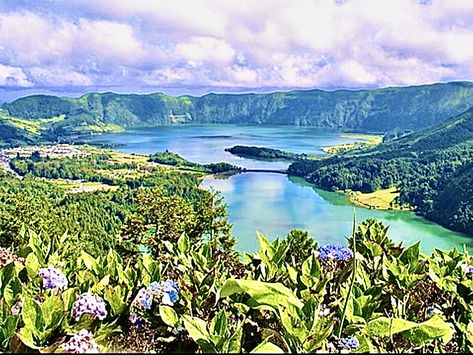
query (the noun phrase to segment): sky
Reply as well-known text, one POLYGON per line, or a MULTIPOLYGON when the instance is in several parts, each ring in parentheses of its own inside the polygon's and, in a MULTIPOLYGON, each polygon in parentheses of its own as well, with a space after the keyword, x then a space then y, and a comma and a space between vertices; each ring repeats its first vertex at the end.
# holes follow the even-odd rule
POLYGON ((0 0, 0 101, 9 101, 28 94, 41 93, 75 96, 91 91, 144 92, 161 91, 175 95, 188 93, 198 95, 208 92, 260 92, 298 88, 318 88, 330 90, 341 88, 371 88, 464 80, 473 80, 473 0, 171 0, 0 0))

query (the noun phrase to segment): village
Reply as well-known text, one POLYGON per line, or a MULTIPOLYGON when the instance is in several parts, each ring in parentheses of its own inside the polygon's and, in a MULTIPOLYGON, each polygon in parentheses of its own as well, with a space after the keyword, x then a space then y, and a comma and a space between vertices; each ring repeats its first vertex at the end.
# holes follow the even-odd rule
POLYGON ((9 173, 20 179, 23 178, 13 170, 10 165, 10 160, 18 156, 23 157, 31 156, 35 151, 42 157, 59 158, 83 156, 90 154, 81 150, 71 145, 65 144, 56 144, 58 145, 44 146, 34 146, 0 149, 0 170, 9 173))

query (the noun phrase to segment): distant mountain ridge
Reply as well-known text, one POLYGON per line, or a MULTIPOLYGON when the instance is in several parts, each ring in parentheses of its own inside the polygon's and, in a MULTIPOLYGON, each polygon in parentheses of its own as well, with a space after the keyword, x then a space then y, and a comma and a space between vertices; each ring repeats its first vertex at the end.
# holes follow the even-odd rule
POLYGON ((5 115, 31 120, 48 118, 65 115, 64 121, 51 123, 43 133, 44 137, 65 136, 76 132, 88 133, 97 131, 97 126, 107 130, 108 125, 121 128, 187 123, 217 123, 295 125, 329 127, 376 132, 387 132, 393 129, 409 129, 415 131, 443 121, 464 111, 473 104, 473 82, 452 82, 406 87, 393 87, 370 90, 337 90, 333 91, 313 90, 303 90, 257 94, 209 94, 202 96, 169 96, 161 93, 141 94, 90 93, 77 98, 38 95, 28 96, 2 105, 1 109, 5 115))

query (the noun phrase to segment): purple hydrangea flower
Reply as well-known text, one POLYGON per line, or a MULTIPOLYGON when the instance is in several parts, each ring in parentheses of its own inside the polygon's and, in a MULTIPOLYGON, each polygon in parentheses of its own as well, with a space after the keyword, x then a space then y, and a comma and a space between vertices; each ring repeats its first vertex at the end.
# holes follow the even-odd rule
POLYGON ((343 338, 339 339, 339 343, 342 348, 347 350, 356 349, 359 347, 359 342, 357 338, 353 337, 349 337, 347 338, 343 338))
POLYGON ((346 247, 333 244, 329 244, 325 246, 320 246, 317 250, 319 254, 319 258, 322 260, 332 259, 335 260, 341 260, 345 261, 350 259, 353 255, 351 250, 350 249, 346 247))
POLYGON ((86 330, 82 329, 71 337, 69 341, 64 343, 59 347, 67 353, 99 353, 100 351, 98 345, 94 339, 92 334, 86 330))
POLYGON ((145 288, 141 288, 143 289, 140 289, 134 301, 134 305, 138 307, 138 308, 149 309, 151 308, 153 299, 151 294, 145 288))
POLYGON ((67 279, 60 269, 49 266, 48 268, 39 268, 39 275, 43 280, 43 288, 48 289, 59 289, 66 290, 68 283, 67 279))
POLYGON ((82 315, 82 314, 87 313, 92 315, 96 318, 102 320, 106 318, 107 314, 106 305, 104 301, 99 297, 95 295, 88 293, 82 293, 75 302, 73 306, 73 316, 76 321, 78 321, 82 315))

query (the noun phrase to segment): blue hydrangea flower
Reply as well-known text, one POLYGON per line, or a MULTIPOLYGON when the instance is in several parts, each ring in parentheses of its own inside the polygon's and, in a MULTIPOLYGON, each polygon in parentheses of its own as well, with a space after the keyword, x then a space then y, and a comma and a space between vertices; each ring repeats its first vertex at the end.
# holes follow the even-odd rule
POLYGON ((318 247, 317 251, 318 251, 319 255, 318 257, 322 260, 332 259, 335 260, 341 260, 345 261, 350 259, 353 255, 351 250, 350 249, 346 247, 333 244, 329 244, 327 245, 318 247))
POLYGON ((179 289, 177 283, 169 279, 160 283, 156 282, 151 283, 146 290, 146 292, 159 301, 165 305, 172 306, 178 301, 179 297, 179 289))
POLYGON ((92 316, 101 320, 105 319, 107 315, 106 304, 99 296, 88 293, 82 293, 75 302, 73 306, 73 317, 77 322, 84 313, 93 315, 92 316))
POLYGON ((129 320, 133 327, 140 327, 142 325, 143 321, 143 319, 139 316, 133 313, 130 313, 129 318, 129 320))
POLYGON ((357 338, 353 337, 349 337, 347 338, 343 338, 339 339, 340 346, 345 349, 347 350, 356 349, 359 347, 359 342, 357 338))
POLYGON ((164 305, 173 306, 175 302, 177 302, 179 298, 179 296, 177 292, 175 291, 170 291, 168 292, 163 294, 162 301, 162 302, 164 305))
POLYGON ((98 345, 94 339, 92 334, 86 330, 83 329, 73 335, 69 341, 64 343, 59 347, 67 353, 99 353, 100 351, 98 345))
POLYGON ((155 281, 151 283, 148 287, 148 291, 153 292, 151 293, 156 292, 162 291, 161 290, 161 285, 157 282, 155 281))
POLYGON ((144 288, 140 289, 134 301, 135 306, 145 309, 150 309, 152 305, 153 299, 150 293, 144 288))
POLYGON ((177 302, 179 298, 179 291, 177 283, 171 280, 167 280, 161 283, 162 295, 162 303, 165 305, 173 306, 175 302, 177 302))
POLYGON ((60 269, 49 266, 48 268, 39 268, 39 275, 43 280, 43 289, 59 289, 66 290, 68 283, 67 279, 60 269))

